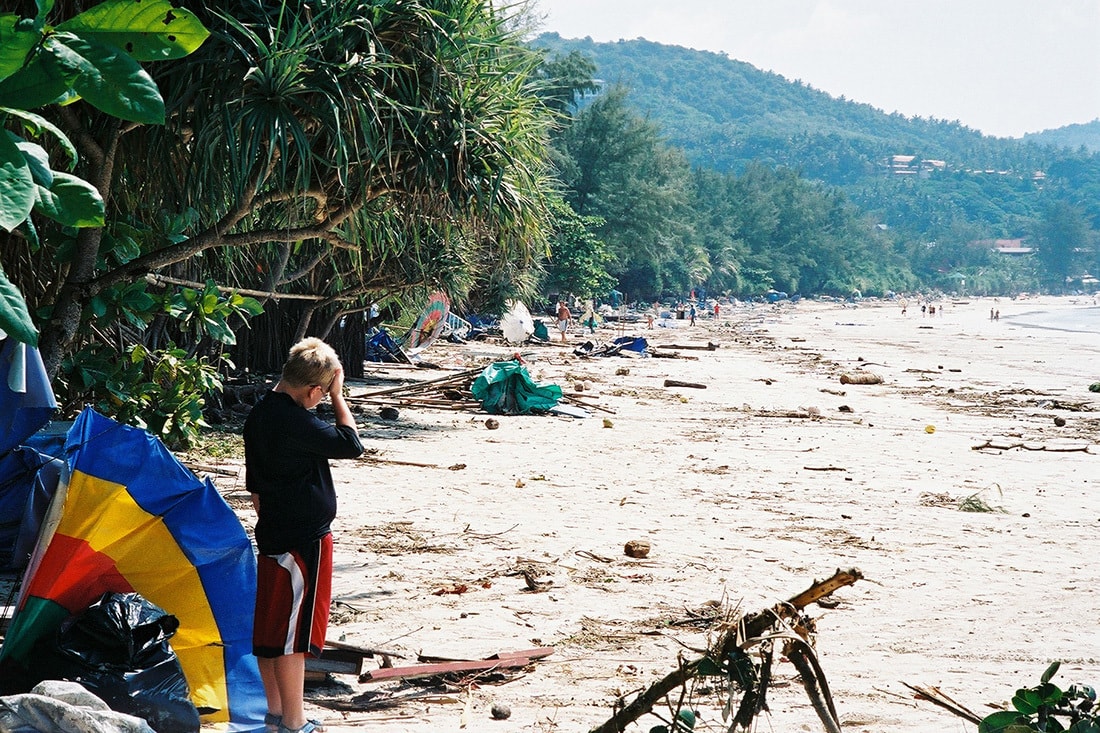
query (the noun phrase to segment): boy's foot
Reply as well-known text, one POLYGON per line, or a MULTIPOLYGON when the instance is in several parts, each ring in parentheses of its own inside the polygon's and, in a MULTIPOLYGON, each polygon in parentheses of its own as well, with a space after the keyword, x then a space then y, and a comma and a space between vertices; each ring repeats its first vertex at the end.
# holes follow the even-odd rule
POLYGON ((292 733, 296 730, 305 733, 324 733, 325 729, 323 723, 317 720, 307 720, 306 725, 298 729, 289 729, 282 725, 282 715, 278 715, 267 713, 264 720, 266 733, 285 733, 288 731, 292 733))
POLYGON ((301 727, 296 729, 292 729, 287 727, 280 722, 278 726, 277 733, 324 733, 324 727, 319 721, 311 720, 307 720, 305 724, 301 727))

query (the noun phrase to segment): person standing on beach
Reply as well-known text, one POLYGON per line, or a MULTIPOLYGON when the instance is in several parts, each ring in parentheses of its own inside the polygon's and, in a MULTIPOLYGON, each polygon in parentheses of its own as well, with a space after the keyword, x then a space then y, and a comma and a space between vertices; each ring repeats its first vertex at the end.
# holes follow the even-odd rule
POLYGON ((319 656, 324 646, 331 599, 332 551, 331 521, 336 517, 337 500, 328 459, 355 458, 363 453, 355 422, 343 395, 344 373, 334 349, 320 339, 307 338, 292 346, 278 383, 250 412, 244 426, 246 485, 258 516, 255 532, 258 554, 253 645, 267 702, 266 729, 271 733, 323 733, 322 723, 306 719, 304 711, 305 654, 319 656), (323 421, 312 411, 327 395, 331 402, 336 424, 323 421))
POLYGON ((572 317, 571 312, 563 301, 559 301, 557 309, 558 328, 561 334, 561 340, 563 343, 567 341, 566 335, 568 330, 570 321, 572 317))

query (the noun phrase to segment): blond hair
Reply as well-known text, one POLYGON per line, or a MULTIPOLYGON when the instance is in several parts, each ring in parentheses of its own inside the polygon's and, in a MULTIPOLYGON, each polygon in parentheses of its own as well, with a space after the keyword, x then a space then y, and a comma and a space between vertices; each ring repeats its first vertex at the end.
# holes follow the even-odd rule
POLYGON ((334 349, 319 338, 309 337, 298 342, 290 349, 289 356, 283 367, 281 379, 289 385, 299 387, 316 385, 325 388, 330 384, 341 363, 334 349))

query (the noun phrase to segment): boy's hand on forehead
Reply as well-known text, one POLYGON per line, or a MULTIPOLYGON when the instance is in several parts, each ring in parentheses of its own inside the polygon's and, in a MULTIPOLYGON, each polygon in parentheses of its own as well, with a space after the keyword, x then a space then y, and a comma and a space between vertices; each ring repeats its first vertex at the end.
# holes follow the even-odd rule
POLYGON ((334 373, 327 391, 329 395, 338 395, 342 394, 344 378, 344 373, 342 365, 338 365, 334 373))

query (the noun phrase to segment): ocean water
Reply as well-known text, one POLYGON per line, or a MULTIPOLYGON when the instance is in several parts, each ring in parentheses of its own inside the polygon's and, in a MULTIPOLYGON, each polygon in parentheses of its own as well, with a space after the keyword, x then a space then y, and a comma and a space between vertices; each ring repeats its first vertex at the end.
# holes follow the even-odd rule
POLYGON ((1009 316, 1002 315, 1002 319, 1017 326, 1069 332, 1100 334, 1100 306, 1083 306, 1053 310, 1035 310, 1009 316))

